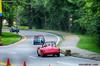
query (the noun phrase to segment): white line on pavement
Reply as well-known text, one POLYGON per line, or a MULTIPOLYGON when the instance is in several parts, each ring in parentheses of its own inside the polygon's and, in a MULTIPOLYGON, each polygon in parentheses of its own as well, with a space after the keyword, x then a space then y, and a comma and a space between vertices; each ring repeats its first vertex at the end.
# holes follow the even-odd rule
POLYGON ((31 58, 37 58, 34 56, 28 56, 31 58))
POLYGON ((58 39, 56 44, 58 44, 60 42, 61 38, 58 36, 54 34, 50 33, 48 33, 57 37, 57 39, 58 39))
POLYGON ((80 66, 78 64, 65 62, 59 61, 57 61, 57 63, 69 66, 80 66))

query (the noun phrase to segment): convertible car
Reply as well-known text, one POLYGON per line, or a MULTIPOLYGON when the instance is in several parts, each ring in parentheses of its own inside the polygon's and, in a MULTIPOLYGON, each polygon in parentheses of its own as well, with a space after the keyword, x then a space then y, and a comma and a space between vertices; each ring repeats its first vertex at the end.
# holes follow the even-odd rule
POLYGON ((60 50, 57 46, 56 48, 56 44, 54 43, 45 43, 45 44, 41 46, 43 47, 38 47, 37 50, 37 55, 43 57, 49 55, 51 55, 59 57, 60 55, 60 50))
POLYGON ((43 45, 45 43, 45 39, 43 35, 35 35, 33 40, 33 44, 36 45, 43 45))

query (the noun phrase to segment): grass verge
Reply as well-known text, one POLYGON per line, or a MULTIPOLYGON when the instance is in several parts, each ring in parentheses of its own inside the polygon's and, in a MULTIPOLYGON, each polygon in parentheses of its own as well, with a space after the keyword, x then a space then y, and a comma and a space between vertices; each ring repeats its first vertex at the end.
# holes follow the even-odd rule
POLYGON ((4 45, 8 45, 16 42, 20 40, 21 38, 21 36, 19 35, 8 32, 3 32, 2 39, 3 46, 4 45))
POLYGON ((77 47, 82 48, 80 49, 85 49, 93 52, 100 53, 100 49, 96 44, 96 37, 94 36, 81 35, 79 35, 80 39, 79 44, 78 42, 77 47))
POLYGON ((19 26, 19 29, 24 30, 28 30, 29 29, 28 26, 19 26))

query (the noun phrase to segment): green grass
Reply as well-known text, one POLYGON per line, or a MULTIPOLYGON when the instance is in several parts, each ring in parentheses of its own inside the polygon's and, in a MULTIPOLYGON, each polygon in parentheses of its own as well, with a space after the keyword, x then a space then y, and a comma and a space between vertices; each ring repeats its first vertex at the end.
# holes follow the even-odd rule
POLYGON ((84 49, 98 53, 100 53, 100 46, 99 48, 96 44, 96 37, 94 36, 81 35, 79 35, 80 39, 80 40, 77 46, 82 49, 84 49))
MULTIPOLYGON (((18 26, 19 29, 24 30, 28 30, 29 29, 28 26, 18 26)), ((9 29, 9 27, 7 26, 3 26, 3 29, 9 29)))
POLYGON ((19 26, 19 29, 24 30, 28 30, 28 26, 19 26))
POLYGON ((3 46, 4 45, 8 45, 16 42, 20 40, 21 39, 21 35, 20 37, 19 35, 7 32, 3 32, 2 39, 3 46))

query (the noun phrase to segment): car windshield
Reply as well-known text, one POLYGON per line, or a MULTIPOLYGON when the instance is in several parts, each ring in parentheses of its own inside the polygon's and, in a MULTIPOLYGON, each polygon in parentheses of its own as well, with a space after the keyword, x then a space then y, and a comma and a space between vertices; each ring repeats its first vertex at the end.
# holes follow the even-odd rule
POLYGON ((39 37, 39 39, 45 39, 43 37, 39 37))
POLYGON ((56 46, 56 42, 45 42, 45 45, 48 46, 56 46))

